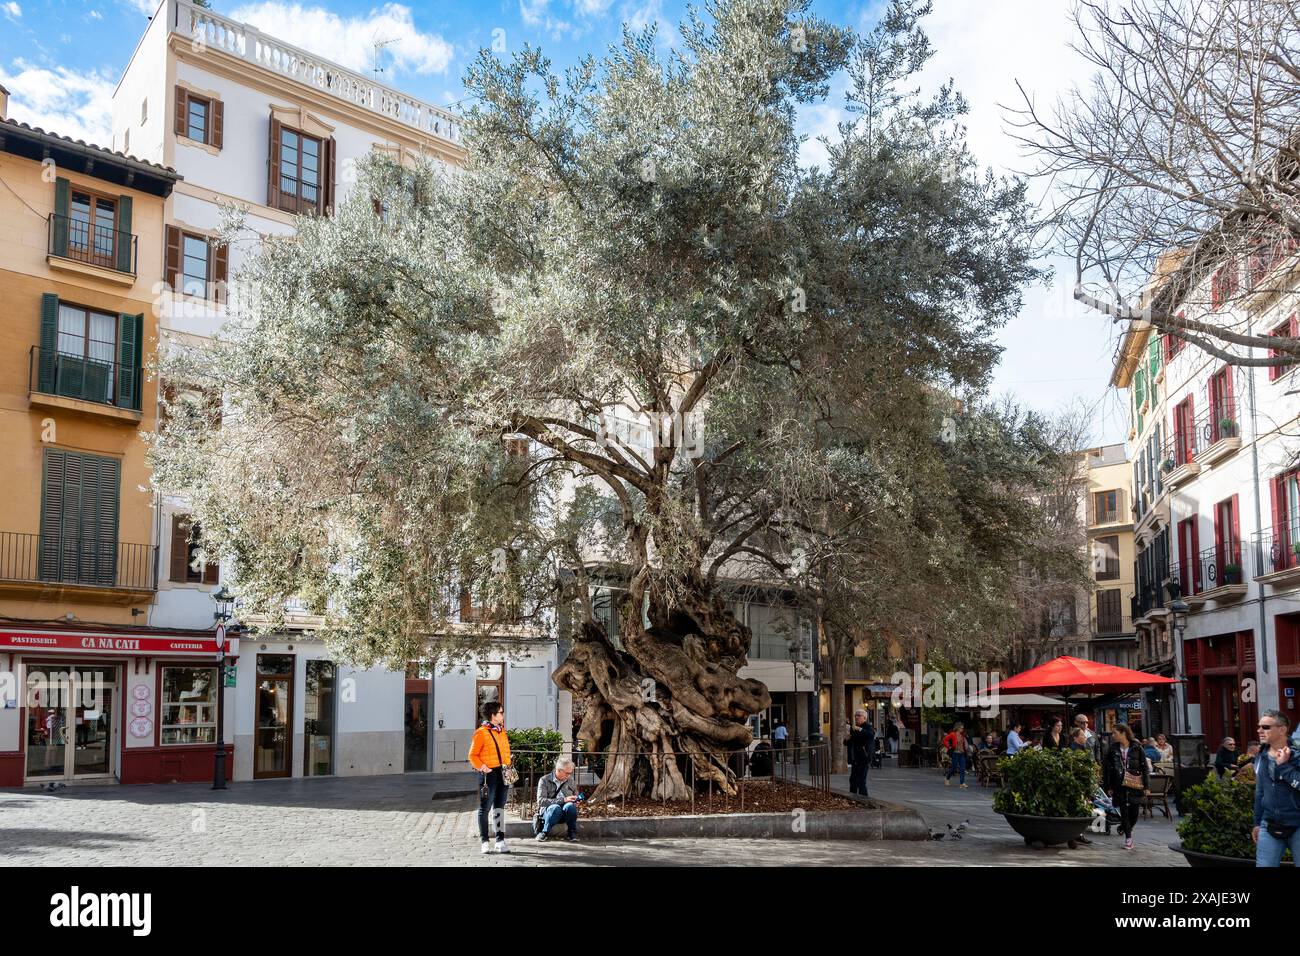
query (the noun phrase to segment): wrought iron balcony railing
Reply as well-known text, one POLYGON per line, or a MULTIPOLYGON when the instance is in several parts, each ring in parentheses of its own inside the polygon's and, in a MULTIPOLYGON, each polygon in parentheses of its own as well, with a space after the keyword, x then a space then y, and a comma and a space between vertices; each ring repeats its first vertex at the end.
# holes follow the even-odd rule
POLYGON ((1179 427, 1179 422, 1175 420, 1162 446, 1161 469, 1166 473, 1189 463, 1195 463, 1199 455, 1221 440, 1240 437, 1239 422, 1234 408, 1229 407, 1212 407, 1195 416, 1190 426, 1179 427))
POLYGON ((64 584, 128 590, 153 591, 157 589, 156 570, 156 547, 96 537, 86 538, 58 533, 36 533, 0 532, 0 582, 64 584))
POLYGON ((1300 535, 1293 529, 1286 526, 1279 528, 1269 528, 1255 534, 1253 540, 1259 565, 1256 574, 1265 575, 1281 571, 1300 568, 1300 535))
POLYGON ((51 255, 73 260, 132 275, 137 273, 138 240, 134 234, 66 215, 49 214, 47 226, 47 252, 51 255))
POLYGON ((134 366, 46 349, 35 346, 29 352, 29 391, 78 399, 133 410, 140 410, 140 386, 141 370, 134 366))

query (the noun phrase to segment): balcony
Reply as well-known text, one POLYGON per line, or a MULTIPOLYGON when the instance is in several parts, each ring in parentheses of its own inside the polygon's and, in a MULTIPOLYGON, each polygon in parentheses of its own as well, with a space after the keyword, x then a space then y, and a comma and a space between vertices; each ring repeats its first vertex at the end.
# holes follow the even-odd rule
POLYGON ((47 261, 52 267, 110 280, 126 286, 134 285, 137 269, 138 241, 134 234, 69 216, 52 214, 47 219, 47 261))
POLYGON ((1241 446, 1239 423, 1234 411, 1213 408, 1196 417, 1189 428, 1175 428, 1163 443, 1161 469, 1165 484, 1172 489, 1198 475, 1202 467, 1208 467, 1236 452, 1241 446))
POLYGON ((1242 549, 1239 542, 1222 548, 1213 547, 1200 552, 1195 559, 1177 564, 1171 573, 1178 583, 1184 599, 1192 608, 1197 608, 1212 600, 1221 603, 1239 600, 1247 593, 1242 549))
POLYGON ((1270 528, 1255 534, 1253 538, 1258 564, 1254 580, 1275 587, 1289 587, 1300 583, 1300 537, 1291 529, 1284 527, 1277 530, 1270 528))
POLYGON ((90 412, 135 423, 141 422, 140 401, 141 370, 137 367, 36 347, 31 348, 29 355, 29 397, 32 403, 48 407, 90 412))
POLYGON ((152 592, 157 590, 156 563, 156 547, 99 538, 84 538, 59 534, 36 534, 0 532, 0 583, 8 590, 31 590, 34 585, 43 591, 50 587, 92 589, 104 592, 152 592))
POLYGON ((170 32, 202 46, 206 53, 219 52, 240 61, 269 71, 381 115, 420 133, 459 145, 462 138, 459 120, 447 110, 400 92, 302 49, 262 33, 253 26, 225 17, 183 0, 175 2, 175 18, 168 28, 170 32))
MULTIPOLYGON (((849 657, 844 662, 844 680, 849 681, 871 681, 875 679, 875 671, 870 665, 869 659, 864 657, 849 657)), ((822 656, 820 663, 820 670, 822 682, 827 684, 831 682, 832 671, 830 657, 822 656)))

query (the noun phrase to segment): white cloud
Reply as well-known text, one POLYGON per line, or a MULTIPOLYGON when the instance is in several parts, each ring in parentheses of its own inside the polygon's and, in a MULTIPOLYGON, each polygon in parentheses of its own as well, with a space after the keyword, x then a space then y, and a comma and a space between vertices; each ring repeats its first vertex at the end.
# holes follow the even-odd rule
POLYGON ((611 7, 613 0, 574 0, 574 9, 580 16, 587 17, 602 15, 611 7))
POLYGON ((292 43, 358 72, 366 73, 374 67, 375 41, 393 40, 382 48, 381 65, 392 70, 426 74, 446 72, 453 56, 453 47, 438 34, 421 32, 415 27, 409 7, 394 3, 375 8, 364 16, 344 17, 321 7, 265 0, 239 7, 230 13, 231 18, 248 23, 276 38, 292 43))
POLYGON ((623 4, 620 10, 621 19, 626 27, 634 32, 642 30, 652 25, 657 25, 657 42, 662 50, 674 47, 680 38, 674 23, 664 15, 662 0, 635 0, 623 4))
POLYGON ((22 16, 22 8, 15 0, 10 0, 0 5, 0 9, 10 18, 16 20, 22 16))
POLYGON ((122 0, 125 4, 138 12, 151 17, 156 13, 163 0, 122 0))
POLYGON ((568 21, 556 19, 550 15, 549 6, 551 0, 519 0, 521 18, 525 25, 538 28, 554 38, 559 39, 566 33, 573 32, 573 27, 568 21))
POLYGON ((0 68, 0 81, 10 92, 9 117, 56 134, 82 140, 92 144, 107 147, 112 145, 111 121, 112 111, 112 95, 117 78, 93 70, 58 68, 52 70, 19 60, 13 61, 11 70, 0 68))
POLYGON ((103 15, 99 11, 92 9, 87 15, 89 19, 96 20, 103 20, 103 15))

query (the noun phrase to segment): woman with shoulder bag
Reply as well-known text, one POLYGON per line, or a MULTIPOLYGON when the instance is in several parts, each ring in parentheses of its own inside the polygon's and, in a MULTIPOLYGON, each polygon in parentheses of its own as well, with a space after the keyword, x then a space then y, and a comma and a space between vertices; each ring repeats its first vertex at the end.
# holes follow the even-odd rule
POLYGON ((495 848, 498 853, 509 853, 504 836, 505 809, 509 787, 518 780, 518 772, 512 767, 509 740, 504 728, 504 707, 498 702, 489 702, 482 705, 481 712, 483 722, 475 732, 468 754, 469 764, 480 773, 480 804, 478 819, 482 853, 489 853, 492 849, 488 834, 488 821, 490 812, 495 832, 495 848))
POLYGON ((1125 837, 1125 849, 1133 849, 1133 827, 1137 820, 1141 804, 1149 792, 1149 775, 1146 758, 1141 747, 1136 744, 1133 733, 1129 726, 1121 723, 1114 726, 1112 733, 1112 742, 1105 761, 1103 783, 1120 816, 1120 828, 1125 837))

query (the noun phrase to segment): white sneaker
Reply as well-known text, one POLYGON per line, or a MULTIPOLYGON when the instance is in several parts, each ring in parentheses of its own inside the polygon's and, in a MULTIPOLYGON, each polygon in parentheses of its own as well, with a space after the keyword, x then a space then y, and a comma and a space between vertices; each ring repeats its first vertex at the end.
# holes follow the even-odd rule
POLYGON ((488 841, 483 841, 481 845, 481 854, 487 854, 491 852, 491 843, 488 841))
POLYGON ((510 851, 504 839, 497 839, 495 846, 495 852, 502 854, 508 854, 510 851))

